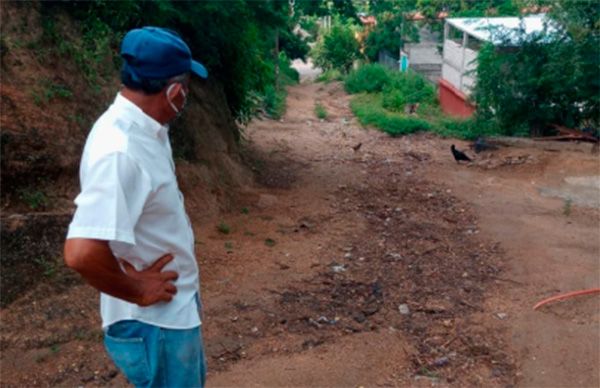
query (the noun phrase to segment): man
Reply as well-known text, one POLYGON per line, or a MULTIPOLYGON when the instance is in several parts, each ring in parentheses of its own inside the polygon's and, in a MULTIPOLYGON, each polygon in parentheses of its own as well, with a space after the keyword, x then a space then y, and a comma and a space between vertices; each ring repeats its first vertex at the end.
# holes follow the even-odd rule
POLYGON ((131 383, 139 387, 196 387, 204 385, 206 367, 200 328, 199 276, 194 251, 194 236, 177 183, 168 134, 168 123, 180 114, 185 105, 190 72, 206 79, 206 68, 191 59, 190 49, 176 33, 162 28, 146 27, 130 31, 124 38, 121 49, 124 64, 121 75, 123 87, 111 106, 96 122, 87 139, 80 166, 81 192, 75 200, 77 208, 69 228, 65 249, 65 261, 68 266, 81 274, 86 281, 101 292, 101 313, 107 351, 115 363, 131 383))

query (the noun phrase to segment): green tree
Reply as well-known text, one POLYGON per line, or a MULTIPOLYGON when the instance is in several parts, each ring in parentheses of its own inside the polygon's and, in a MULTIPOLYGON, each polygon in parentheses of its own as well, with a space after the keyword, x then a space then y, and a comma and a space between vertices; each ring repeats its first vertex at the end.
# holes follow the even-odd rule
POLYGON ((410 20, 408 16, 416 11, 416 0, 387 1, 377 0, 370 0, 369 5, 369 9, 373 15, 377 20, 377 25, 367 36, 364 43, 364 52, 368 59, 372 61, 377 61, 379 52, 383 50, 387 51, 393 55, 397 55, 399 49, 403 47, 406 41, 418 42, 419 38, 416 23, 410 20))
POLYGON ((600 106, 600 4, 594 1, 565 2, 555 1, 550 4, 552 8, 550 28, 546 33, 526 35, 523 30, 509 38, 500 36, 504 43, 496 46, 488 44, 483 47, 478 56, 477 81, 473 96, 477 104, 479 116, 497 121, 507 134, 512 134, 521 129, 529 130, 532 135, 540 135, 550 130, 550 123, 574 127, 584 124, 598 125, 598 114, 600 106))
POLYGON ((316 65, 326 70, 332 69, 336 69, 346 74, 350 71, 354 62, 360 55, 358 42, 355 37, 355 26, 349 22, 343 23, 337 17, 331 29, 320 38, 312 52, 312 56, 316 65))

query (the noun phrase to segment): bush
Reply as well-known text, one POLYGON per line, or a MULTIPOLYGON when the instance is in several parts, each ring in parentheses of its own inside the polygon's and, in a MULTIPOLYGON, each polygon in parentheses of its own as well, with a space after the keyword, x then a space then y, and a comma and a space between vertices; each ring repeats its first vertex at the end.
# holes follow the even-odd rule
POLYGON ((314 80, 317 82, 323 82, 328 83, 334 81, 343 81, 344 79, 343 75, 342 74, 339 70, 331 69, 325 71, 321 74, 314 80))
POLYGON ((358 117, 359 121, 362 125, 372 125, 393 136, 397 136, 404 135, 420 131, 424 131, 432 129, 432 125, 425 120, 418 118, 405 116, 401 114, 386 111, 382 106, 382 99, 381 95, 375 94, 363 94, 355 97, 351 102, 351 108, 354 114, 358 117))
POLYGON ((501 130, 495 122, 488 120, 484 120, 475 116, 474 118, 463 119, 455 118, 443 118, 434 126, 433 130, 440 135, 444 137, 449 137, 467 140, 474 140, 481 136, 489 136, 502 134, 501 130))
POLYGON ((328 114, 325 108, 322 104, 318 103, 316 104, 315 105, 315 114, 319 119, 323 120, 327 118, 328 114))
POLYGON ((345 78, 345 87, 346 91, 353 94, 362 92, 373 93, 382 91, 387 84, 391 82, 391 75, 389 70, 383 66, 378 64, 367 64, 352 72, 345 78))
POLYGON ((435 88, 421 76, 415 73, 408 72, 406 73, 394 73, 391 78, 391 82, 384 87, 383 94, 383 107, 389 110, 399 112, 403 112, 406 104, 426 103, 433 104, 435 101, 435 88))
POLYGON ((359 56, 359 45, 354 35, 354 26, 350 23, 342 23, 337 17, 332 28, 323 35, 312 50, 312 57, 315 64, 325 70, 332 69, 337 69, 346 75, 350 70, 354 62, 359 56))

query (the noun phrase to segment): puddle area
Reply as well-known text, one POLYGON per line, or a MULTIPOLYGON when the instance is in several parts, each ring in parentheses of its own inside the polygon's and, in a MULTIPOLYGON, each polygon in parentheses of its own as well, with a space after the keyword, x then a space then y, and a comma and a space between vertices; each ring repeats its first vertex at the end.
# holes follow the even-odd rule
POLYGON ((566 177, 558 188, 548 187, 543 187, 539 189, 540 195, 547 197, 554 197, 563 199, 576 205, 588 207, 600 208, 600 176, 580 176, 576 177, 566 177))

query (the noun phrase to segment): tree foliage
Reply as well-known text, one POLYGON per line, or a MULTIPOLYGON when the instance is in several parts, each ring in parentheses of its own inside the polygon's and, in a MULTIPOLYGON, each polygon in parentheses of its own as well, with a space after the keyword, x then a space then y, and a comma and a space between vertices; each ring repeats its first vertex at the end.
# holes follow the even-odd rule
POLYGON ((387 1, 377 0, 369 0, 369 12, 377 18, 377 24, 373 30, 369 32, 364 43, 364 51, 367 58, 372 61, 377 61, 379 52, 386 51, 395 56, 397 55, 399 48, 403 47, 406 41, 418 42, 419 38, 417 27, 415 22, 408 20, 408 16, 416 11, 416 0, 387 1))
POLYGON ((42 13, 49 18, 56 11, 66 11, 81 22, 84 34, 89 34, 92 43, 99 32, 110 31, 110 50, 116 53, 121 39, 125 32, 132 28, 151 25, 171 28, 181 34, 189 45, 196 58, 206 64, 212 76, 223 84, 229 107, 238 119, 248 119, 253 109, 256 93, 264 93, 266 87, 275 83, 275 39, 278 30, 283 38, 280 47, 290 58, 303 57, 308 50, 291 31, 292 26, 288 3, 274 0, 256 1, 230 0, 225 4, 215 1, 121 0, 117 1, 97 0, 93 1, 42 1, 42 13))
POLYGON ((600 5, 594 1, 566 2, 556 1, 551 4, 551 24, 554 29, 538 35, 528 35, 521 31, 516 40, 506 40, 504 44, 493 46, 489 44, 483 47, 478 56, 477 79, 474 97, 478 107, 478 115, 495 120, 510 135, 520 129, 525 129, 536 135, 542 134, 549 129, 549 124, 559 124, 571 127, 583 125, 598 125, 598 113, 600 109, 600 5))
POLYGON ((349 21, 344 22, 338 17, 334 19, 332 27, 321 36, 317 42, 312 52, 312 56, 315 64, 325 70, 336 69, 347 74, 352 67, 353 63, 360 55, 358 42, 355 37, 355 26, 349 21))

